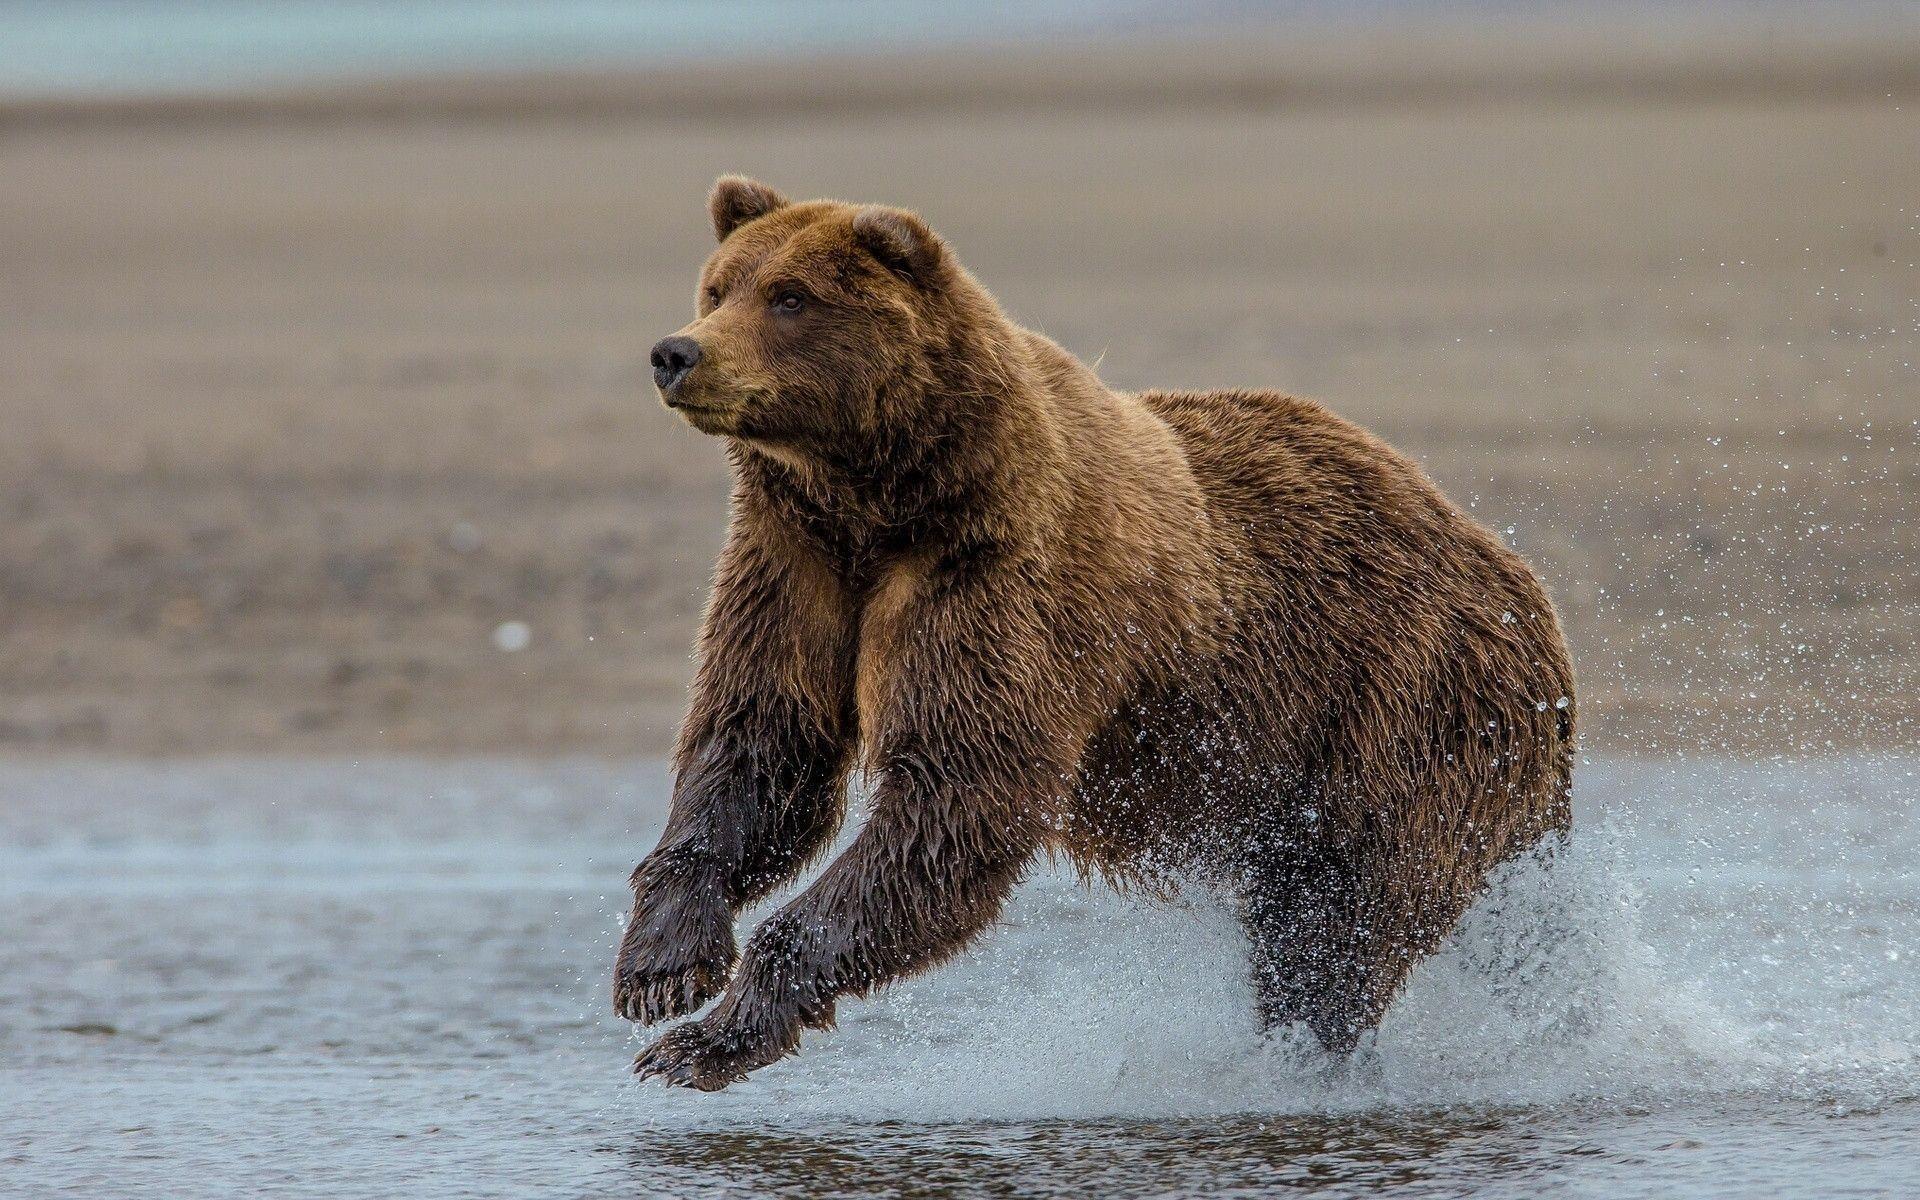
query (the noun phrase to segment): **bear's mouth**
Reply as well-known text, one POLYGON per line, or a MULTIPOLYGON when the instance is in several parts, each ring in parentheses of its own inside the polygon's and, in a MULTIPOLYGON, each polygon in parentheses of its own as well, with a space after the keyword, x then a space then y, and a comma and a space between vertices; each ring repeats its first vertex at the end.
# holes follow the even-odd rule
POLYGON ((680 401, 668 405, 698 431, 710 434, 724 434, 732 432, 737 412, 736 406, 680 401))
POLYGON ((714 413, 724 411, 724 406, 690 402, 683 399, 674 398, 663 401, 670 408, 683 413, 714 413))

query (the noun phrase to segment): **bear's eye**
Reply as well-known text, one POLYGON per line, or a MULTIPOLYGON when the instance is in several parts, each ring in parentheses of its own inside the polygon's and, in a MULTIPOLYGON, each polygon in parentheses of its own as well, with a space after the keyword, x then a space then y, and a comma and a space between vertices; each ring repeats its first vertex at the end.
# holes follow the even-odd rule
POLYGON ((719 288, 715 287, 707 287, 705 294, 705 299, 710 307, 717 307, 721 304, 722 294, 719 288))
POLYGON ((805 300, 801 293, 789 290, 778 293, 774 298, 773 305, 776 311, 786 314, 792 314, 797 313, 805 307, 805 300))

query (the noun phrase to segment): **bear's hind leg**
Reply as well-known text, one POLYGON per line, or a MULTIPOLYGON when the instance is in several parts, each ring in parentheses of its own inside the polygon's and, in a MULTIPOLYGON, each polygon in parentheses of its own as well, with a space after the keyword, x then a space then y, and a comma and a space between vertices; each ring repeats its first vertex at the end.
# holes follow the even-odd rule
POLYGON ((1258 1016, 1267 1031, 1303 1024, 1331 1054, 1346 1055, 1377 1025, 1409 968, 1403 961, 1395 971, 1371 963, 1364 924, 1355 919, 1355 897, 1332 882, 1333 871, 1313 880, 1288 870, 1255 875, 1242 895, 1241 920, 1250 942, 1250 956, 1258 1016))

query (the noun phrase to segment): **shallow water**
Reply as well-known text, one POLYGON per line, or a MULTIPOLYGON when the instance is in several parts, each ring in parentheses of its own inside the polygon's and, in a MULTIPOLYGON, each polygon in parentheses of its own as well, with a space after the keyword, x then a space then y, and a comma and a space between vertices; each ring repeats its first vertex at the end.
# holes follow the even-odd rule
MULTIPOLYGON (((1227 33, 1246 23, 1251 9, 1237 0, 1190 0, 1174 9, 1145 0, 890 0, 809 0, 729 0, 724 4, 668 0, 404 0, 350 3, 328 0, 0 0, 0 94, 162 93, 442 72, 605 69, 648 70, 692 60, 730 60, 890 51, 1048 40, 1067 44, 1091 36, 1227 33)), ((1333 20, 1370 23, 1453 17, 1497 19, 1516 6, 1513 0, 1271 0, 1250 14, 1322 26, 1333 20)), ((1714 13, 1726 0, 1527 0, 1528 7, 1567 18, 1609 18, 1642 32, 1683 27, 1688 14, 1714 13)), ((1884 17, 1885 0, 1825 0, 1827 21, 1884 17)), ((1749 10, 1791 10, 1782 0, 1744 0, 1749 10)))
POLYGON ((1249 1195, 1293 1191, 1397 1195, 1901 1195, 1920 1187, 1920 973, 1920 759, 1834 759, 1797 764, 1595 762, 1580 776, 1577 849, 1551 867, 1517 867, 1444 952, 1420 969, 1368 1052, 1346 1065, 1256 1034, 1233 923, 1216 908, 1131 902, 1048 873, 1025 886, 1002 927, 958 963, 843 1010, 839 1030, 810 1038, 803 1054, 713 1097, 630 1083, 624 1067, 641 1041, 607 1011, 607 974, 626 901, 624 875, 657 828, 665 782, 658 766, 385 763, 49 764, 0 768, 0 1194, 420 1196, 625 1195, 1249 1195))
POLYGON ((8 0, 0 6, 0 90, 140 92, 452 70, 533 70, 570 67, 648 68, 685 59, 878 50, 1081 31, 1108 21, 1130 27, 1145 19, 1140 0, 1036 0, 1020 5, 905 0, 881 7, 868 0, 816 0, 804 6, 777 0, 731 0, 725 5, 661 0, 388 0, 376 4, 313 0, 145 0, 8 0))

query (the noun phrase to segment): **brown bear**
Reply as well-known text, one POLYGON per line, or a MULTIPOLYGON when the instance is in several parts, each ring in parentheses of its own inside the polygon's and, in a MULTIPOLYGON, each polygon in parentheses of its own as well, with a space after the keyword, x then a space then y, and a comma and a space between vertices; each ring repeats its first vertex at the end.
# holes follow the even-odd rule
POLYGON ((1268 391, 1118 393, 1050 339, 1014 324, 920 217, 895 208, 787 200, 761 183, 729 176, 709 198, 718 246, 700 277, 696 319, 651 352, 665 405, 724 443, 733 470, 732 519, 706 615, 665 832, 631 879, 637 897, 615 971, 616 1011, 649 1024, 719 1002, 640 1053, 636 1073, 712 1090, 795 1051, 803 1029, 830 1026, 837 1002, 948 959, 993 921, 1029 864, 1043 852, 1122 886, 1212 888, 1232 898, 1248 935, 1260 1016, 1269 1027, 1299 1022, 1339 1052, 1376 1024, 1413 965, 1447 935, 1495 866, 1568 827, 1574 720, 1572 672, 1554 610, 1528 565, 1452 504, 1407 458, 1315 403, 1268 391), (854 770, 872 780, 871 815, 846 851, 736 949, 734 916, 798 875, 835 837, 854 770))

